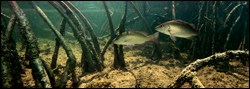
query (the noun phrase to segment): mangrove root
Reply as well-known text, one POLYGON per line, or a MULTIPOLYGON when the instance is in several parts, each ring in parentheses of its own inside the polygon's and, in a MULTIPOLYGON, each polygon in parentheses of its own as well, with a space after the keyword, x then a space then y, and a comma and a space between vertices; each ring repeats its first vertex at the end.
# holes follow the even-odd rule
POLYGON ((212 65, 217 62, 229 61, 227 60, 231 59, 244 60, 244 59, 249 58, 249 51, 237 50, 229 50, 231 51, 227 51, 222 53, 217 53, 206 58, 200 59, 198 59, 194 62, 189 65, 176 77, 175 77, 174 81, 170 83, 167 87, 170 88, 178 88, 182 86, 186 81, 191 79, 195 77, 193 76, 196 76, 196 72, 200 69, 206 66, 207 65, 212 65))

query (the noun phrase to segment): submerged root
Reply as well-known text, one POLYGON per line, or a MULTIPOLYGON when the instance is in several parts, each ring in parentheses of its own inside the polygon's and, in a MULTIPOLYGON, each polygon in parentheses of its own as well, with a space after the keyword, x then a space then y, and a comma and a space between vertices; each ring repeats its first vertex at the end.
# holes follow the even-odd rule
MULTIPOLYGON (((249 51, 235 50, 231 50, 233 51, 229 51, 221 53, 217 53, 213 55, 203 59, 198 59, 194 62, 187 66, 181 73, 181 74, 176 77, 173 82, 168 85, 167 87, 170 88, 178 88, 182 86, 186 81, 192 79, 196 76, 196 72, 200 69, 206 66, 207 65, 213 65, 213 63, 222 61, 226 61, 230 59, 238 59, 236 60, 244 59, 249 57, 249 51)), ((203 85, 201 84, 198 85, 201 87, 203 87, 203 85)), ((197 85, 197 80, 196 83, 197 85)), ((192 82, 194 82, 193 80, 192 82)))

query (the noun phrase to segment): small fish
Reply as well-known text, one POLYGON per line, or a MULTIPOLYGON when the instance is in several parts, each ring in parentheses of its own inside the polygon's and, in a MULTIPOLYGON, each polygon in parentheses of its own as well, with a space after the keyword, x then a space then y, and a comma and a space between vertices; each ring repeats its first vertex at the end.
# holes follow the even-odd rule
POLYGON ((170 36, 170 37, 175 43, 176 39, 175 37, 177 37, 189 39, 191 40, 194 35, 195 37, 198 33, 198 29, 197 31, 193 24, 186 22, 182 20, 170 20, 172 21, 168 21, 161 24, 157 26, 156 25, 156 29, 157 31, 170 36))
POLYGON ((128 31, 130 32, 125 32, 118 37, 114 40, 114 44, 121 45, 131 45, 144 44, 146 42, 150 41, 154 41, 158 38, 159 32, 154 33, 153 35, 149 35, 149 36, 142 32, 132 31, 128 31))

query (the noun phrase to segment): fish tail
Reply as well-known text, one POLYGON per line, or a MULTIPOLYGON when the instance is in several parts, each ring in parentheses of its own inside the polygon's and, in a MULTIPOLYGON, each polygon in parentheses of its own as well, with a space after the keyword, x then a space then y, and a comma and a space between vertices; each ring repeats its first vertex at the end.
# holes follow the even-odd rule
POLYGON ((150 40, 153 41, 157 40, 159 36, 159 32, 157 32, 149 36, 150 40))

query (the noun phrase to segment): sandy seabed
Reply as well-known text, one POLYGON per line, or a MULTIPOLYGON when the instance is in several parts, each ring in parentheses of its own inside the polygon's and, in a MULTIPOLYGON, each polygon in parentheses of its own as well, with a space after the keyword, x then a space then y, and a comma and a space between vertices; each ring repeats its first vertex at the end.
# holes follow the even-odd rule
MULTIPOLYGON (((117 70, 112 68, 113 60, 113 51, 110 46, 105 55, 104 63, 105 67, 103 71, 92 73, 85 74, 81 77, 81 69, 78 65, 76 68, 76 73, 79 78, 79 88, 139 88, 163 88, 171 82, 185 67, 193 61, 186 59, 187 54, 181 52, 182 59, 173 59, 165 56, 158 62, 150 59, 144 55, 141 55, 142 51, 137 49, 131 50, 124 50, 124 56, 127 70, 117 70)), ((241 62, 233 61, 229 64, 233 67, 229 71, 225 72, 218 71, 214 66, 207 66, 197 72, 197 76, 206 88, 249 88, 249 63, 244 66, 241 62)), ((48 40, 43 40, 39 39, 39 45, 40 49, 45 49, 49 46, 46 44, 49 44, 51 48, 50 54, 40 53, 40 56, 50 65, 52 60, 52 56, 54 52, 54 48, 55 42, 48 40)), ((31 88, 35 87, 35 83, 32 77, 31 69, 27 67, 23 67, 25 73, 21 74, 23 83, 24 83, 24 87, 31 88)), ((77 60, 77 63, 80 63, 81 53, 81 48, 78 42, 68 41, 69 45, 72 49, 75 56, 77 60)), ((65 66, 66 62, 68 58, 65 52, 62 47, 60 47, 57 65, 61 66, 65 66)), ((70 77, 67 83, 67 88, 71 88, 72 81, 70 77)), ((189 83, 185 83, 180 88, 190 88, 189 83)), ((24 55, 24 51, 20 52, 19 50, 19 54, 22 58, 24 55)), ((20 48, 20 43, 17 43, 17 48, 20 48)), ((63 73, 63 67, 59 72, 63 73)), ((56 80, 58 77, 56 74, 56 80)))

